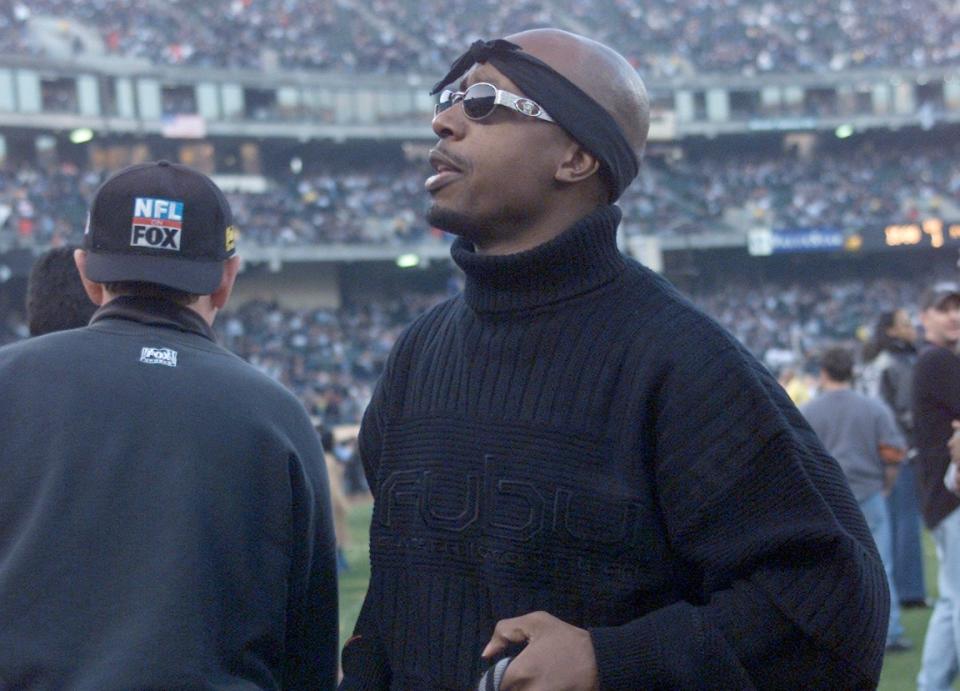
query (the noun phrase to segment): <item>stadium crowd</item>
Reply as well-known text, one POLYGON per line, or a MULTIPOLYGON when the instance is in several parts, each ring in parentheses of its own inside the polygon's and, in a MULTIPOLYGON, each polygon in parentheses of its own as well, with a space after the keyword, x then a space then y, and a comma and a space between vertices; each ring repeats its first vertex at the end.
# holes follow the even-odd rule
POLYGON ((697 72, 818 72, 881 67, 919 68, 960 63, 960 16, 952 0, 881 1, 854 0, 805 2, 734 0, 719 3, 706 0, 654 0, 640 4, 623 0, 558 0, 508 0, 475 2, 399 1, 377 0, 371 4, 348 0, 213 0, 206 2, 133 3, 128 0, 96 0, 80 3, 61 0, 21 0, 0 5, 0 52, 19 54, 37 53, 41 43, 30 39, 37 18, 60 18, 56 30, 69 36, 72 50, 144 58, 158 64, 258 69, 287 68, 365 72, 440 72, 466 41, 503 35, 519 28, 553 25, 590 35, 620 50, 646 76, 668 76, 697 72), (70 26, 75 23, 98 37, 92 42, 70 26))
MULTIPOLYGON (((392 345, 402 330, 415 316, 446 297, 446 293, 409 293, 387 300, 332 309, 290 310, 268 302, 251 302, 221 316, 217 324, 221 343, 297 393, 309 411, 329 425, 358 422, 392 345)), ((881 312, 905 306, 915 316, 917 300, 929 277, 918 280, 857 280, 787 284, 732 282, 712 288, 694 291, 692 300, 722 324, 773 371, 788 367, 800 368, 828 346, 838 344, 858 346, 866 337, 867 329, 881 312)), ((21 312, 10 308, 0 322, 0 345, 28 336, 21 312)))
POLYGON ((901 142, 879 143, 800 158, 795 155, 760 155, 738 152, 727 155, 702 156, 672 164, 662 170, 672 196, 690 199, 687 208, 696 208, 696 219, 721 219, 727 210, 743 210, 752 224, 777 228, 827 227, 841 229, 859 229, 886 225, 895 220, 915 220, 920 213, 942 214, 960 201, 960 144, 947 138, 943 141, 920 145, 901 142))
MULTIPOLYGON (((662 236, 760 226, 775 228, 825 227, 855 230, 914 220, 922 213, 956 218, 960 211, 960 141, 944 136, 945 141, 906 145, 882 142, 817 154, 810 157, 731 150, 697 154, 676 161, 654 155, 647 158, 643 174, 619 202, 624 210, 624 230, 627 235, 654 234, 662 236), (739 215, 730 223, 729 214, 739 215)), ((397 244, 445 241, 443 234, 430 228, 423 219, 429 200, 422 187, 427 165, 397 163, 342 171, 327 170, 273 178, 264 193, 231 193, 229 197, 243 241, 259 245, 295 246, 328 243, 363 244, 397 244)), ((0 169, 0 243, 43 246, 78 241, 84 225, 86 205, 104 173, 80 169, 69 163, 48 169, 33 165, 0 169)))

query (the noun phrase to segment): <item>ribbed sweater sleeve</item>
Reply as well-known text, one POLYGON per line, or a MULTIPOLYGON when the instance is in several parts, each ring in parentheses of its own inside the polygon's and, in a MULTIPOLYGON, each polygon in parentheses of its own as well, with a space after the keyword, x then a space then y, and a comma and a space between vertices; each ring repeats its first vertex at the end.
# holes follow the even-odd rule
POLYGON ((839 470, 771 377, 724 335, 715 332, 708 321, 691 314, 675 331, 691 335, 662 373, 654 414, 656 431, 655 478, 669 543, 696 579, 685 599, 620 626, 592 628, 602 689, 777 687, 786 678, 800 679, 786 670, 802 670, 803 688, 874 688, 880 670, 889 599, 881 563, 863 520, 839 470))
POLYGON ((342 691, 372 691, 390 688, 391 672, 385 649, 381 638, 375 608, 376 596, 371 588, 366 596, 352 636, 345 645, 342 656, 343 678, 338 689, 342 691))

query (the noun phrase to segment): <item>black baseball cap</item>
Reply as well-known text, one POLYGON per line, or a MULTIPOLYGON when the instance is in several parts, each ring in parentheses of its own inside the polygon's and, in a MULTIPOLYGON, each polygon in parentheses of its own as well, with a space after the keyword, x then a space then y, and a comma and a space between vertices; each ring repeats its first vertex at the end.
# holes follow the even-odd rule
POLYGON ((939 283, 928 289, 923 293, 920 299, 920 308, 922 312, 932 308, 943 309, 946 303, 951 300, 960 306, 960 287, 956 283, 948 282, 943 283, 939 283))
POLYGON ((153 283, 199 295, 212 294, 220 284, 224 261, 235 254, 236 234, 229 205, 222 192, 209 177, 189 167, 162 160, 127 167, 107 179, 97 191, 92 202, 84 235, 83 248, 87 251, 86 270, 88 278, 99 283, 126 281, 139 281, 153 283))

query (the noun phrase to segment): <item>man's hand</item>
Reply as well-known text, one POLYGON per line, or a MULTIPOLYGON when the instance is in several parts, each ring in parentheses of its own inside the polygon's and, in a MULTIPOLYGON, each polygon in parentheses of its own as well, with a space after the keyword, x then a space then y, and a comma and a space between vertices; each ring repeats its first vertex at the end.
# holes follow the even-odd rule
POLYGON ((954 431, 948 442, 948 446, 950 454, 951 462, 955 464, 960 464, 960 420, 953 420, 952 425, 954 431))
POLYGON ((884 464, 884 485, 883 492, 885 496, 889 496, 896 481, 897 476, 899 472, 901 463, 906 456, 906 450, 898 447, 887 444, 879 444, 878 449, 880 457, 884 464))
POLYGON ((489 658, 504 650, 509 643, 528 643, 522 652, 510 663, 500 687, 504 691, 595 691, 599 688, 595 654, 589 632, 566 623, 545 612, 535 612, 523 616, 499 621, 492 637, 482 653, 483 658, 489 658))

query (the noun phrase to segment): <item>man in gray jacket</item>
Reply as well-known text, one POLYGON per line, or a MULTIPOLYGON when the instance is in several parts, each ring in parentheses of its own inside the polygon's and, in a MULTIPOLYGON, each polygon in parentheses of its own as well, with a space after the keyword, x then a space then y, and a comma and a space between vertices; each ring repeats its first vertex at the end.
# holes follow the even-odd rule
POLYGON ((903 636, 898 599, 892 575, 893 562, 891 520, 885 498, 895 481, 899 464, 905 456, 907 445, 890 409, 884 402, 853 390, 853 357, 849 350, 842 348, 830 348, 821 357, 820 394, 800 409, 828 451, 837 460, 864 515, 877 546, 886 571, 891 597, 890 617, 886 645, 887 652, 909 651, 913 644, 903 636))

